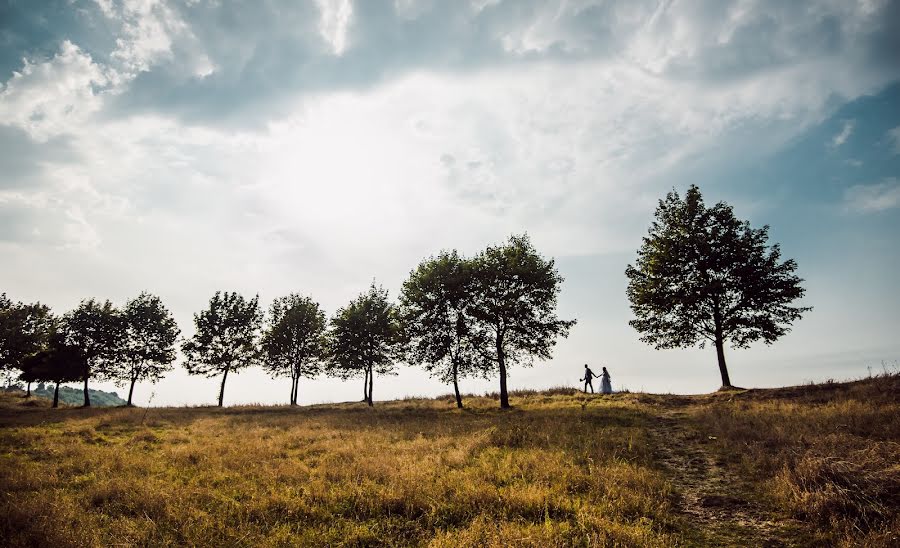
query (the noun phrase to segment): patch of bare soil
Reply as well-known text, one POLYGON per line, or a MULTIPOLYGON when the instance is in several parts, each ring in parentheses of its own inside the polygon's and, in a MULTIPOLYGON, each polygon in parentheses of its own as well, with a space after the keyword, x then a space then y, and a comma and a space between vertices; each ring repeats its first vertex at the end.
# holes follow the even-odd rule
POLYGON ((733 546, 778 547, 803 545, 805 525, 795 520, 779 516, 752 496, 752 486, 727 468, 714 454, 709 445, 717 442, 714 437, 698 434, 688 426, 686 413, 678 410, 669 410, 661 414, 651 431, 656 447, 656 459, 667 471, 667 476, 673 483, 678 495, 676 507, 695 527, 696 536, 693 540, 704 546, 733 546))

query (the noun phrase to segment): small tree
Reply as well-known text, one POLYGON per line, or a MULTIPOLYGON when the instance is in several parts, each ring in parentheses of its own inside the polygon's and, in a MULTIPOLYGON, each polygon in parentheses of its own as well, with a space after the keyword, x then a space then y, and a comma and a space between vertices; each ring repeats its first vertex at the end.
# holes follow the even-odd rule
POLYGON ((479 330, 473 328, 474 321, 469 312, 474 300, 474 281, 471 262, 464 259, 455 251, 442 253, 421 263, 404 284, 400 296, 400 315, 409 363, 421 365, 433 376, 453 385, 457 407, 463 408, 458 379, 475 371, 480 355, 478 349, 485 344, 479 330))
POLYGON ((367 292, 360 295, 347 306, 338 310, 331 322, 331 328, 328 338, 330 362, 329 370, 333 375, 346 379, 364 375, 364 399, 369 406, 373 405, 373 384, 374 374, 394 374, 394 362, 399 350, 399 328, 394 307, 389 303, 387 291, 377 287, 373 283, 367 292))
POLYGON ((60 383, 80 380, 86 367, 85 359, 79 348, 66 344, 62 334, 54 334, 51 338, 48 348, 28 357, 23 361, 21 378, 27 382, 50 382, 55 383, 54 395, 52 407, 57 409, 59 400, 59 387, 60 383))
POLYGON ((481 350, 483 358, 482 366, 487 373, 498 370, 500 378, 500 408, 508 408, 507 371, 511 364, 520 363, 526 366, 532 365, 534 358, 549 359, 557 337, 567 337, 571 327, 575 325, 575 320, 559 320, 556 314, 557 299, 563 279, 556 270, 554 260, 544 260, 537 252, 526 235, 511 237, 505 245, 488 247, 473 260, 475 298, 471 313, 484 337, 493 343, 481 350))
POLYGON ((699 342, 702 348, 707 341, 715 344, 723 388, 731 385, 724 354, 724 342, 729 340, 734 348, 741 348, 761 339, 768 345, 789 331, 789 325, 812 308, 791 306, 792 302, 803 296, 802 280, 793 274, 797 267, 795 260, 782 261, 779 245, 767 246, 768 228, 752 229, 748 222, 738 220, 728 204, 721 202, 710 208, 705 207, 699 188, 691 185, 683 200, 674 189, 659 204, 653 221, 640 249, 635 264, 627 267, 626 274, 629 279, 627 294, 636 318, 628 323, 642 334, 641 340, 660 348, 691 347, 699 342))
MULTIPOLYGON (((0 294, 0 371, 10 377, 15 369, 22 369, 23 361, 29 356, 37 353, 47 347, 49 336, 54 327, 55 319, 48 307, 39 303, 27 304, 11 301, 5 294, 0 294)), ((31 382, 26 381, 27 389, 26 396, 30 396, 30 390, 31 382)))
POLYGON ((123 323, 119 312, 108 299, 102 303, 93 299, 82 301, 76 309, 67 313, 63 318, 63 328, 67 345, 77 346, 84 358, 81 378, 84 384, 84 407, 91 406, 88 384, 90 378, 115 378, 115 361, 119 355, 123 339, 123 323))
POLYGON ((120 349, 118 366, 115 375, 117 381, 129 383, 127 405, 131 407, 134 387, 139 380, 148 380, 155 384, 167 372, 173 368, 172 364, 176 358, 175 343, 180 331, 174 319, 159 297, 143 291, 139 296, 129 301, 122 310, 123 340, 120 349))
POLYGON ((269 311, 268 327, 262 337, 262 349, 266 359, 262 366, 274 376, 291 376, 290 405, 297 405, 299 378, 315 378, 322 371, 322 361, 325 355, 324 336, 326 323, 325 316, 318 303, 308 297, 293 294, 274 300, 269 311))
POLYGON ((217 292, 210 300, 208 309, 194 315, 196 334, 182 345, 182 350, 186 357, 185 367, 189 374, 211 377, 222 375, 218 406, 223 406, 225 384, 229 373, 253 365, 259 357, 258 338, 262 317, 257 296, 249 300, 234 292, 217 292))

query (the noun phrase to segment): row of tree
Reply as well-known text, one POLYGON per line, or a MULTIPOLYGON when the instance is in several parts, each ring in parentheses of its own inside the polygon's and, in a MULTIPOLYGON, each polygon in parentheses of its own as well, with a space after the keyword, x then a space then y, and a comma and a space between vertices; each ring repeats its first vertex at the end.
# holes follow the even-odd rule
MULTIPOLYGON (((558 336, 566 337, 574 321, 559 320, 555 314, 561 280, 553 261, 541 257, 526 236, 513 236, 503 245, 489 247, 470 259, 445 251, 420 263, 403 285, 398 303, 391 303, 387 292, 374 284, 327 321, 320 305, 309 297, 293 294, 273 300, 266 317, 261 310, 258 296, 247 298, 235 292, 215 292, 206 309, 194 315, 195 334, 180 344, 187 373, 221 378, 218 403, 221 407, 228 374, 258 364, 275 377, 290 377, 290 404, 296 405, 300 379, 326 374, 344 379, 363 378, 363 399, 372 406, 375 375, 394 374, 398 361, 423 366, 425 370, 453 385, 458 407, 462 406, 458 380, 464 376, 500 377, 500 407, 508 407, 507 370, 514 363, 530 365, 535 358, 548 358, 558 336)), ((129 385, 128 405, 132 402, 134 384, 145 379, 155 383, 174 367, 179 328, 159 298, 144 292, 120 309, 108 301, 85 300, 74 310, 56 318, 45 305, 14 303, 4 295, 0 304, 0 327, 3 331, 2 365, 22 371, 20 377, 29 384, 38 381, 56 383, 84 382, 84 406, 89 406, 88 380, 110 380, 129 385)))
MULTIPOLYGON (((300 379, 326 374, 345 379, 362 377, 364 399, 371 405, 375 375, 391 374, 400 360, 421 367, 454 387, 457 405, 462 407, 458 380, 467 376, 500 377, 500 406, 509 407, 506 381, 508 368, 515 363, 530 365, 535 358, 548 359, 558 337, 566 337, 575 320, 560 320, 555 313, 562 280, 553 261, 542 258, 526 236, 512 236, 504 245, 490 246, 470 259, 451 251, 423 260, 404 283, 396 305, 375 283, 327 321, 318 303, 296 294, 274 300, 265 319, 256 296, 250 300, 236 293, 216 292, 206 310, 194 315, 195 335, 180 345, 190 374, 221 376, 218 404, 222 405, 228 373, 259 363, 274 376, 291 377, 290 403, 296 405, 300 379)), ((725 201, 707 208, 697 187, 692 185, 683 197, 673 190, 661 201, 634 264, 627 267, 627 296, 636 319, 629 321, 646 342, 658 348, 688 347, 713 343, 724 388, 731 386, 724 353, 726 342, 739 349, 759 340, 771 345, 811 308, 792 305, 804 295, 795 260, 782 260, 779 245, 768 246, 768 226, 757 229, 738 219, 725 201)), ((137 380, 155 381, 172 368, 179 329, 159 298, 145 292, 118 310, 111 303, 88 300, 58 319, 44 305, 16 303, 0 296, 0 366, 22 370, 22 380, 54 382, 84 381, 85 405, 89 405, 88 379, 101 378, 130 383, 128 404, 137 380)))

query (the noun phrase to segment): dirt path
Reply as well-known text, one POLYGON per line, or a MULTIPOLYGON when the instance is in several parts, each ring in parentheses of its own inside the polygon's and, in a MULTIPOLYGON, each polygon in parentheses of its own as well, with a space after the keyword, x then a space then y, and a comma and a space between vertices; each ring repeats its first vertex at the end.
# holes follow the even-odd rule
POLYGON ((678 510, 694 523, 699 534, 697 540, 705 546, 743 546, 766 547, 795 546, 796 532, 802 525, 794 521, 779 518, 748 496, 750 484, 725 468, 708 447, 716 439, 696 433, 686 425, 687 415, 681 411, 667 411, 661 415, 651 431, 657 449, 656 458, 669 471, 668 475, 678 492, 678 510))

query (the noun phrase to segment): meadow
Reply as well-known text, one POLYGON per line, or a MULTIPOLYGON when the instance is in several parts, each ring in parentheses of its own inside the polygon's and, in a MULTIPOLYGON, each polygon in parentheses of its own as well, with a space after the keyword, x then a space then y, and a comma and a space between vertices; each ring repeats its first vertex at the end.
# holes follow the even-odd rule
POLYGON ((638 394, 586 395, 572 389, 511 393, 511 410, 500 410, 495 397, 466 397, 466 409, 456 410, 453 397, 376 402, 374 409, 360 403, 289 407, 49 409, 47 400, 6 394, 0 403, 0 538, 6 546, 212 545, 217 546, 379 545, 474 546, 527 545, 538 546, 888 546, 900 544, 900 376, 888 375, 857 381, 766 390, 739 390, 696 396, 638 394))

